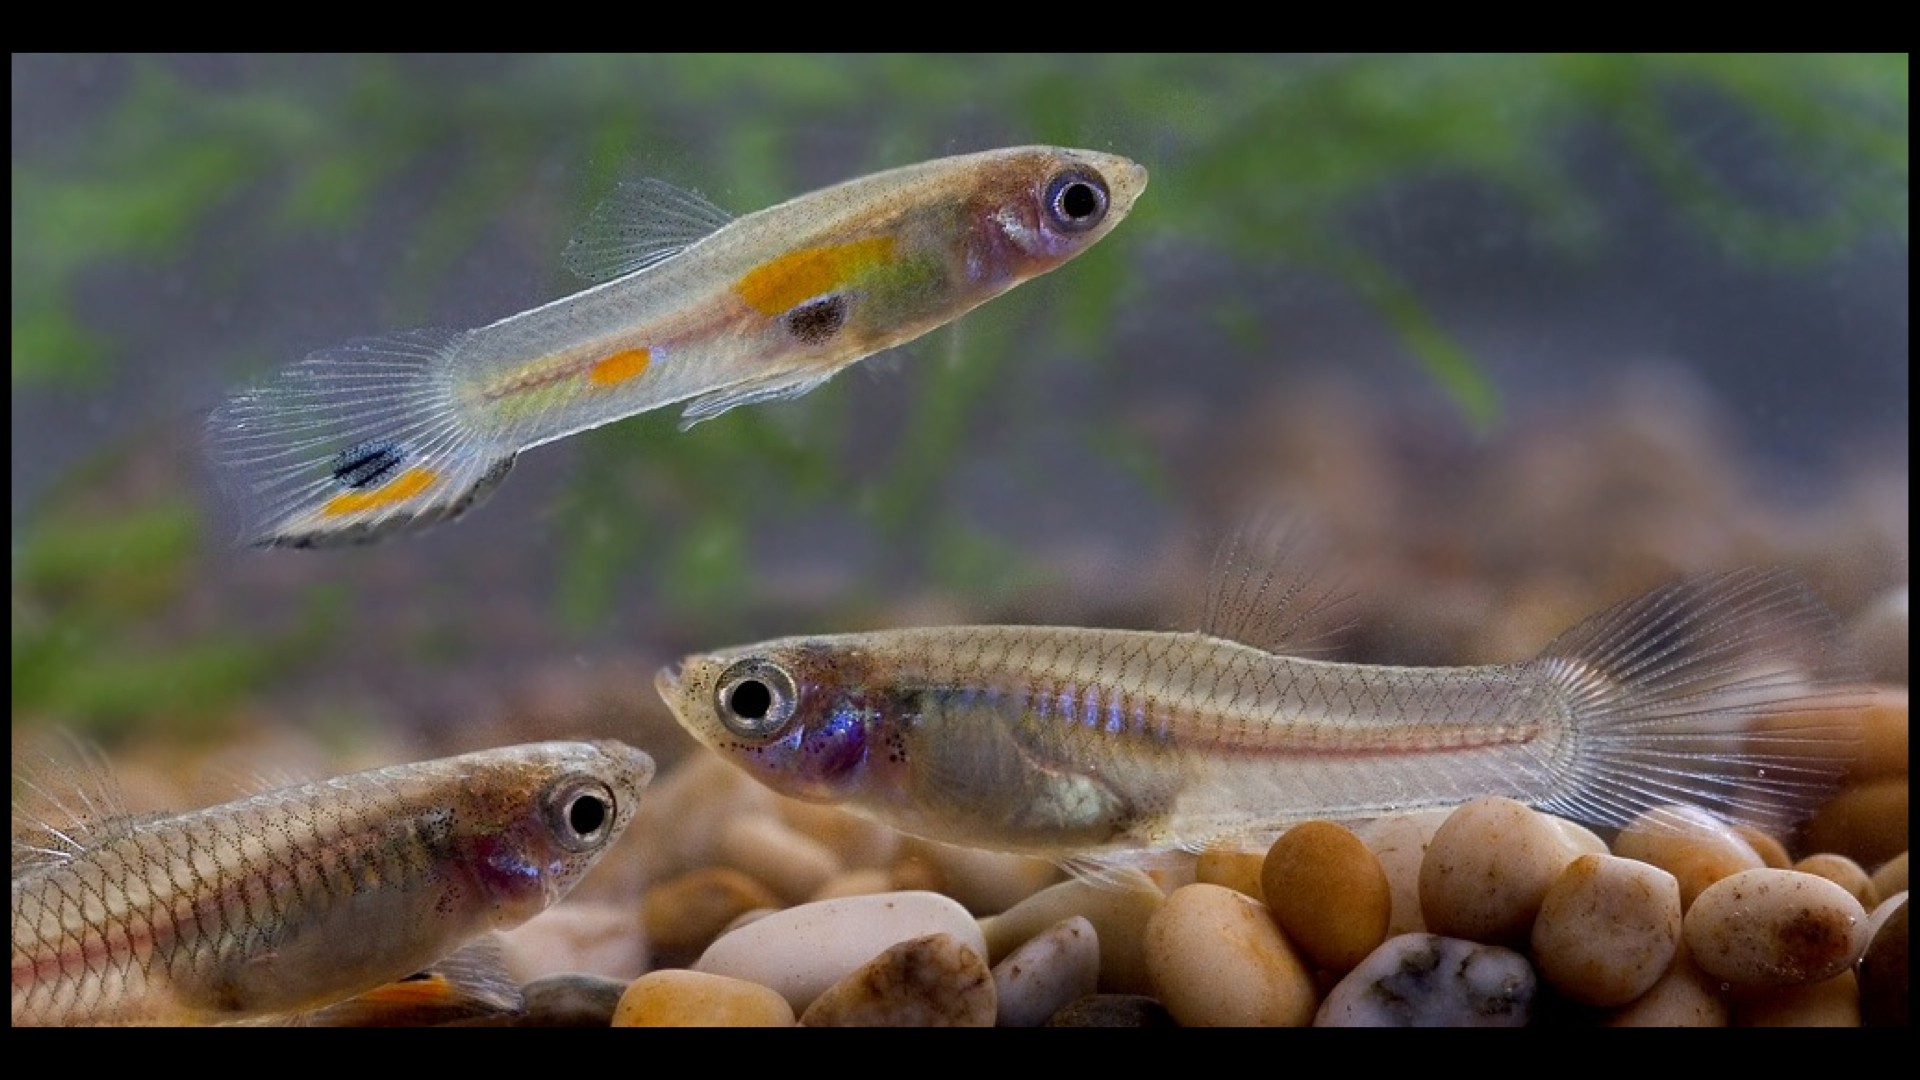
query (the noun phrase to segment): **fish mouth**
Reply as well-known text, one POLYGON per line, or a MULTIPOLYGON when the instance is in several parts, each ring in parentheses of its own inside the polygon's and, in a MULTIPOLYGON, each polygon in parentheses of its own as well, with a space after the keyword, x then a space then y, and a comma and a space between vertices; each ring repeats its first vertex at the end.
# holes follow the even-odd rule
POLYGON ((679 693, 681 685, 681 669, 676 666, 664 666, 657 672, 655 680, 656 690, 668 704, 672 705, 679 693))

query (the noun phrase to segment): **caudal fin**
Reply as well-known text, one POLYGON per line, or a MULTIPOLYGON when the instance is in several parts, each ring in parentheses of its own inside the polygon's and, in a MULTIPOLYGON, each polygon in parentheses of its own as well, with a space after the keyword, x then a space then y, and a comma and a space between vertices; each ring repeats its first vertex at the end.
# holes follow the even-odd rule
POLYGON ((1805 816, 1830 793, 1859 743, 1857 681, 1833 615, 1794 575, 1783 571, 1748 570, 1682 581, 1604 611, 1563 634, 1539 660, 1568 695, 1575 729, 1567 784, 1540 808, 1588 822, 1617 826, 1656 806, 1681 804, 1703 807, 1736 822, 1779 831, 1805 816))
POLYGON ((234 513, 240 543, 252 546, 319 547, 363 543, 457 518, 490 493, 511 469, 517 450, 478 435, 461 419, 444 363, 462 336, 445 330, 422 330, 357 341, 310 355, 258 385, 237 393, 211 413, 206 430, 209 459, 234 513))

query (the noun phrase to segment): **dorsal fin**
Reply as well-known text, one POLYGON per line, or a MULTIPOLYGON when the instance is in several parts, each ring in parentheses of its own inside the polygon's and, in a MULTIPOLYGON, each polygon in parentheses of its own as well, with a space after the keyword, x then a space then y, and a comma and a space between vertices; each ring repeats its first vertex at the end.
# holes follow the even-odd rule
POLYGON ((120 785, 96 747, 65 729, 37 732, 14 742, 13 753, 11 820, 12 848, 11 865, 14 876, 67 862, 94 846, 101 837, 126 829, 136 818, 128 811, 120 785))
POLYGON ((1266 513, 1237 525, 1217 547, 1208 578, 1208 590, 1201 631, 1271 652, 1298 655, 1326 649, 1351 620, 1338 612, 1352 597, 1324 579, 1322 547, 1302 520, 1290 515, 1266 513))
POLYGON ((732 216, 698 194, 658 179, 623 180, 589 217, 564 252, 563 260, 569 269, 584 280, 597 283, 625 276, 673 257, 732 221, 732 216))

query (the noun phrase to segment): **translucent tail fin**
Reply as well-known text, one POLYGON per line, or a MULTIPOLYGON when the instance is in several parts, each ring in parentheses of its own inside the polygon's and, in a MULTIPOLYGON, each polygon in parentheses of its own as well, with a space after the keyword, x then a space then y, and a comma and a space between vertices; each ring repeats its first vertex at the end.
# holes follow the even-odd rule
POLYGON ((240 543, 252 546, 318 547, 362 543, 456 518, 489 494, 510 471, 517 449, 476 434, 462 418, 444 372, 461 335, 444 330, 423 330, 357 341, 312 354, 261 384, 236 394, 211 413, 207 426, 208 453, 220 484, 232 504, 240 543))
POLYGON ((1540 808, 1588 822, 1617 826, 1656 806, 1685 803, 1710 809, 1730 820, 1777 832, 1805 816, 1831 791, 1859 741, 1857 677, 1832 614, 1794 575, 1783 571, 1747 570, 1681 581, 1604 611, 1561 635, 1539 660, 1569 697, 1575 729, 1567 784, 1540 808))

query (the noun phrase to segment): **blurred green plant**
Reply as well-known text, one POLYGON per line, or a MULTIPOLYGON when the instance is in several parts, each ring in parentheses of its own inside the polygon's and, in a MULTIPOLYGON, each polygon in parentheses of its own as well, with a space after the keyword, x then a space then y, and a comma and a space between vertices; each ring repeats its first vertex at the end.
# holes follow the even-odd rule
POLYGON ((183 614, 202 549, 200 509, 176 495, 164 494, 109 505, 85 495, 120 465, 108 457, 91 462, 16 539, 13 559, 11 688, 14 718, 56 725, 108 744, 124 731, 158 718, 183 739, 211 735, 233 718, 227 709, 309 656, 340 622, 340 606, 321 591, 293 630, 256 637, 228 629, 192 629, 195 620, 183 614))
MULTIPOLYGON (((613 426, 585 439, 587 456, 565 506, 570 538, 560 582, 561 609, 582 625, 602 616, 614 581, 643 570, 684 609, 723 610, 749 586, 741 569, 765 523, 834 494, 851 495, 894 546, 962 575, 1009 570, 947 534, 936 481, 963 450, 1014 355, 1099 356, 1136 277, 1121 245, 1202 245, 1251 264, 1285 265, 1338 278, 1372 306, 1470 426, 1498 418, 1498 394, 1471 354, 1390 266, 1351 235, 1350 212, 1402 184, 1439 178, 1481 184, 1522 206, 1538 232, 1574 254, 1606 242, 1560 139, 1580 124, 1612 132, 1703 230, 1744 259, 1803 261, 1834 254, 1875 229, 1907 235, 1908 118, 1906 54, 1084 55, 675 54, 648 56, 237 57, 214 78, 168 58, 129 58, 108 65, 125 84, 93 118, 14 162, 13 388, 99 385, 134 347, 89 329, 75 302, 86 275, 122 260, 177 260, 219 218, 223 242, 259 245, 220 261, 241 268, 290 239, 392 227, 374 202, 401 182, 431 190, 409 232, 415 257, 388 272, 394 328, 424 322, 442 273, 521 196, 527 177, 557 167, 597 192, 638 168, 703 187, 722 204, 748 211, 842 176, 999 141, 1094 142, 1147 160, 1155 177, 1143 209, 1101 252, 1050 283, 1046 308, 1017 292, 968 325, 964 363, 930 365, 897 447, 847 492, 847 445, 790 431, 846 431, 833 394, 812 394, 778 421, 730 415, 671 439, 665 417, 613 426), (1822 176, 1818 201, 1791 214, 1727 181, 1674 124, 1674 111, 1700 99, 1734 112, 1822 176)), ((1139 463, 1097 417, 1078 417, 1086 441, 1139 463)), ((1223 333, 1257 348, 1258 322, 1222 303, 1223 333)))

